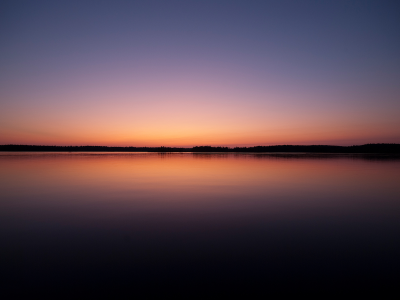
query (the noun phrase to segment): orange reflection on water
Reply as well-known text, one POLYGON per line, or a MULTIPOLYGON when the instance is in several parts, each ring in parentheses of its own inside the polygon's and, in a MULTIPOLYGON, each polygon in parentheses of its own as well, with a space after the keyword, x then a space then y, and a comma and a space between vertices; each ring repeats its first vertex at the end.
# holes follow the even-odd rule
POLYGON ((254 154, 200 154, 184 153, 178 154, 132 153, 23 153, 19 154, 1 154, 0 184, 4 195, 11 198, 27 196, 43 201, 47 195, 53 194, 51 201, 68 198, 69 202, 82 201, 142 201, 156 203, 205 203, 227 201, 237 202, 252 201, 262 201, 266 203, 278 203, 284 201, 292 203, 318 199, 323 202, 331 198, 338 202, 358 194, 357 199, 370 199, 388 195, 393 193, 399 179, 399 161, 378 162, 338 157, 326 159, 295 156, 291 158, 254 154))

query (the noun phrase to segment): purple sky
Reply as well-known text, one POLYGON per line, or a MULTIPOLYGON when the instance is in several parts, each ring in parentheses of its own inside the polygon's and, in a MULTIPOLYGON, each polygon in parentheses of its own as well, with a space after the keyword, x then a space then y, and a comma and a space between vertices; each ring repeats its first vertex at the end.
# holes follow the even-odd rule
POLYGON ((0 9, 0 144, 34 144, 67 145, 96 144, 107 145, 158 146, 308 144, 400 143, 400 2, 392 1, 1 1, 0 9))

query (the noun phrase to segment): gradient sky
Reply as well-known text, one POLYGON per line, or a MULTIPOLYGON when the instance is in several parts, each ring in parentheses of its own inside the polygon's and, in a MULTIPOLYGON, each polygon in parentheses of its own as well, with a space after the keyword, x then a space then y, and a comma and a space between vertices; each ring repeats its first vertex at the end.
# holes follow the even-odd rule
POLYGON ((154 146, 184 146, 203 145, 242 146, 284 144, 324 144, 347 145, 369 143, 400 143, 400 1, 194 1, 70 1, 2 1, 0 7, 0 144, 154 146))

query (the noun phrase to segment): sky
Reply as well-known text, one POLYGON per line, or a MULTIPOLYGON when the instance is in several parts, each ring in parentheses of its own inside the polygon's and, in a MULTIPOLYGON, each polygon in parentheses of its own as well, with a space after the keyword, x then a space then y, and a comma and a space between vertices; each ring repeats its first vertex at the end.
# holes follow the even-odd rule
POLYGON ((400 1, 284 1, 205 1, 84 1, 13 1, 0 2, 0 144, 146 146, 175 146, 188 147, 197 145, 238 146, 289 144, 315 144, 348 145, 371 143, 400 143, 400 1))

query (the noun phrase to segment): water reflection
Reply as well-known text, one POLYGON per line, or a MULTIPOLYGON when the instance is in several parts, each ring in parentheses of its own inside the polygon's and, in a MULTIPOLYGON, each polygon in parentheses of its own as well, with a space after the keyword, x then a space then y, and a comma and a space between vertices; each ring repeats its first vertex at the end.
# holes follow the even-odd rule
POLYGON ((159 282, 194 284, 199 282, 258 286, 268 282, 277 284, 317 282, 328 285, 338 282, 369 282, 386 285, 396 281, 399 264, 400 204, 400 161, 396 157, 344 155, 254 154, 164 153, 1 153, 0 158, 0 225, 2 278, 11 285, 41 286, 52 285, 79 285, 80 281, 128 286, 133 281, 142 283, 159 282))

